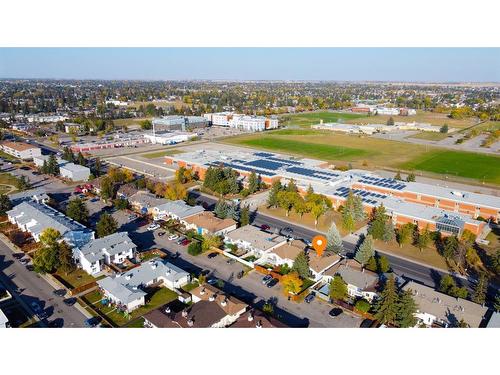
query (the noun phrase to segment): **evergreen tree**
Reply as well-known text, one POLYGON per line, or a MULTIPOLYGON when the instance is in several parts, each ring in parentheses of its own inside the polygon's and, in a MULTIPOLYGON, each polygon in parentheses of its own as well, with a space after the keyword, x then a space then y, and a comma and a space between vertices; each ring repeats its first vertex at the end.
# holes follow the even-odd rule
POLYGON ((472 297, 472 301, 479 304, 484 304, 486 299, 486 294, 488 285, 488 281, 486 275, 482 273, 479 278, 477 283, 475 286, 474 291, 472 297))
POLYGON ((306 192, 306 201, 310 200, 311 196, 314 194, 314 190, 311 184, 310 183, 306 192))
POLYGON ((98 237, 101 238, 112 234, 116 232, 118 228, 118 223, 111 215, 104 213, 102 214, 101 214, 100 218, 96 225, 96 232, 98 237))
POLYGON ((401 181, 402 179, 400 172, 398 171, 394 178, 396 180, 401 181))
POLYGON ((394 325, 396 322, 398 310, 398 295, 396 289, 395 281, 392 274, 386 282, 383 290, 380 295, 380 297, 377 301, 375 307, 376 314, 374 318, 383 324, 389 324, 394 325))
POLYGON ((72 219, 82 224, 86 224, 88 220, 89 214, 88 210, 85 203, 82 199, 78 198, 73 198, 68 204, 66 211, 66 215, 72 219))
POLYGON ((364 266, 369 260, 369 259, 375 255, 375 254, 373 246, 373 239, 371 235, 367 235, 363 240, 358 249, 356 252, 354 259, 364 266))
POLYGON ((382 255, 378 259, 378 270, 380 273, 384 273, 389 272, 391 267, 388 258, 382 255))
MULTIPOLYGON (((101 174, 102 165, 101 161, 99 157, 98 157, 95 159, 94 168, 93 174, 97 177, 99 177, 101 174)), ((141 180, 143 180, 142 178, 141 180)))
POLYGON ((392 220, 389 218, 385 221, 384 232, 382 239, 383 241, 387 243, 393 241, 395 238, 395 229, 392 220))
POLYGON ((353 217, 355 222, 359 222, 365 219, 366 215, 363 207, 362 198, 359 196, 354 196, 353 199, 353 217))
POLYGON ((387 123, 385 123, 389 126, 394 126, 395 122, 392 116, 387 120, 387 123))
POLYGON ((371 271, 376 272, 378 271, 378 267, 377 260, 375 256, 371 256, 365 266, 365 268, 371 271))
POLYGON ((250 222, 250 211, 248 205, 245 205, 245 206, 241 208, 240 215, 240 226, 244 226, 249 224, 250 222))
POLYGON ((9 198, 6 194, 1 194, 0 197, 0 215, 5 215, 7 211, 8 211, 12 208, 12 204, 9 198))
POLYGON ((330 283, 329 288, 329 295, 332 300, 342 301, 346 299, 348 295, 348 292, 347 285, 344 281, 341 276, 337 274, 338 275, 335 275, 330 283))
POLYGON ((114 185, 110 178, 107 176, 103 176, 100 182, 100 195, 102 199, 106 201, 106 200, 113 199, 114 195, 114 185))
POLYGON ((375 208, 373 218, 368 229, 368 233, 372 235, 374 239, 383 240, 386 229, 386 224, 388 220, 384 206, 380 205, 379 207, 375 208))
POLYGON ((225 219, 227 216, 228 211, 229 207, 226 201, 222 199, 219 199, 214 209, 214 213, 217 217, 221 219, 225 219))
POLYGON ((424 248, 428 247, 432 240, 430 231, 429 231, 427 227, 419 233, 417 240, 417 246, 420 250, 421 252, 424 248))
POLYGON ((407 176, 406 181, 409 182, 415 182, 416 178, 414 173, 409 173, 407 176))
POLYGON ((355 224, 353 216, 349 209, 345 206, 344 209, 342 213, 342 226, 347 232, 352 233, 355 227, 355 224))
POLYGON ((297 256, 293 262, 292 271, 296 271, 302 279, 308 278, 310 274, 310 270, 307 256, 304 252, 300 252, 297 256))
POLYGON ((271 186, 268 196, 267 203, 269 207, 275 207, 278 205, 278 201, 277 196, 278 194, 282 189, 283 188, 280 181, 274 181, 271 186))
POLYGON ((248 189, 250 193, 251 194, 252 194, 259 190, 260 184, 260 183, 259 179, 254 171, 252 171, 249 177, 248 182, 248 189))
POLYGON ((77 158, 76 163, 83 166, 86 166, 86 160, 82 153, 80 152, 79 151, 77 158))
POLYGON ((398 243, 401 247, 407 244, 411 243, 414 230, 414 225, 410 223, 407 223, 402 226, 397 230, 396 239, 398 243))
POLYGON ((231 204, 227 206, 229 207, 228 208, 226 213, 226 217, 232 219, 236 221, 239 221, 239 215, 238 208, 236 204, 231 204))
POLYGON ((20 191, 22 191, 30 189, 31 185, 30 181, 29 180, 26 176, 21 176, 16 179, 16 188, 20 191))
POLYGON ((336 222, 332 222, 332 224, 329 229, 326 235, 327 242, 326 251, 331 252, 333 252, 339 254, 343 252, 343 242, 339 232, 335 223, 336 222))
POLYGON ((411 291, 403 291, 398 298, 397 305, 397 309, 395 322, 397 326, 401 328, 405 328, 414 327, 417 322, 415 315, 417 312, 418 307, 412 295, 411 291))
POLYGON ((47 173, 55 176, 59 174, 60 172, 59 167, 55 154, 50 154, 48 159, 47 162, 47 173))
POLYGON ((453 256, 457 250, 459 241, 458 242, 458 238, 455 236, 449 236, 444 240, 444 244, 442 252, 443 257, 444 257, 449 260, 453 258, 453 256))

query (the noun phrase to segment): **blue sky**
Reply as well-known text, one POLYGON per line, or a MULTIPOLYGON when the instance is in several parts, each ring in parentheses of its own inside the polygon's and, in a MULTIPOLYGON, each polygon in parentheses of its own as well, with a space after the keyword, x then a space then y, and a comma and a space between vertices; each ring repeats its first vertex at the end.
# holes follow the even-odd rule
POLYGON ((459 81, 500 82, 500 48, 0 48, 0 78, 126 79, 216 79, 239 80, 335 80, 358 81, 365 80, 454 82, 459 81))

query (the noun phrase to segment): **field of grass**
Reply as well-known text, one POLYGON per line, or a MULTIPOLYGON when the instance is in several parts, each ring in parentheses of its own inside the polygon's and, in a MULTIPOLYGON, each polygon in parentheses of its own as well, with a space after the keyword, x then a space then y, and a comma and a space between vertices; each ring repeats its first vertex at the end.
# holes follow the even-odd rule
POLYGON ((338 122, 339 119, 344 121, 357 119, 367 117, 366 115, 362 114, 351 113, 329 112, 309 112, 305 113, 302 113, 285 115, 281 117, 280 125, 289 126, 308 126, 312 125, 319 124, 321 119, 325 123, 334 122, 338 122))
POLYGON ((140 154, 140 156, 144 158, 151 159, 158 158, 166 156, 170 156, 182 153, 184 151, 177 149, 170 149, 172 150, 168 150, 153 152, 152 153, 140 154))
POLYGON ((242 142, 242 144, 253 147, 268 149, 301 155, 307 155, 307 156, 323 160, 349 160, 356 157, 366 157, 371 155, 371 152, 362 149, 340 146, 305 142, 288 139, 271 137, 259 137, 261 138, 249 139, 242 142))
POLYGON ((444 139, 448 137, 450 135, 446 133, 424 131, 417 134, 409 136, 408 138, 422 139, 432 141, 439 141, 444 139))
POLYGON ((88 284, 97 280, 97 279, 90 275, 86 272, 79 268, 77 269, 67 275, 60 271, 57 271, 56 274, 59 278, 63 279, 70 287, 75 288, 84 285, 88 284))
POLYGON ((401 167, 408 170, 412 169, 426 171, 439 174, 453 175, 483 181, 489 183, 500 184, 500 157, 490 155, 475 153, 444 150, 437 150, 428 152, 417 158, 409 162, 402 164, 401 167))
POLYGON ((296 155, 303 157, 314 158, 342 165, 352 164, 355 168, 369 169, 384 168, 407 170, 418 170, 430 173, 432 177, 442 178, 443 173, 456 178, 474 179, 480 182, 500 184, 500 157, 462 151, 451 151, 440 148, 376 138, 362 135, 350 135, 310 129, 285 129, 267 133, 246 135, 227 138, 222 142, 296 155))
POLYGON ((355 124, 367 124, 371 123, 380 124, 386 124, 388 119, 392 117, 395 122, 414 122, 429 123, 436 126, 440 126, 446 124, 451 128, 455 128, 462 129, 473 125, 477 123, 477 118, 459 119, 461 120, 449 118, 447 114, 441 113, 426 112, 418 110, 416 116, 400 116, 378 115, 361 118, 356 118, 345 121, 346 123, 355 124))
POLYGON ((12 175, 8 173, 2 172, 4 173, 0 173, 0 193, 3 194, 14 192, 18 189, 15 188, 17 182, 17 179, 12 175), (11 188, 12 185, 14 188, 11 188))
POLYGON ((20 162, 18 161, 20 160, 15 157, 0 150, 0 157, 6 160, 8 160, 14 162, 20 162))

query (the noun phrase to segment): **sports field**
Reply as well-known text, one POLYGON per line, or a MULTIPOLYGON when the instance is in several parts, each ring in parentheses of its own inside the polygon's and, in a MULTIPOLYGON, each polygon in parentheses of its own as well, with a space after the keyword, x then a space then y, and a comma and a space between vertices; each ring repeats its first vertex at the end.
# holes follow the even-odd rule
POLYGON ((403 165, 404 169, 412 169, 426 171, 439 174, 452 175, 475 179, 481 182, 500 184, 500 157, 490 155, 475 153, 444 150, 437 150, 428 152, 403 165))
POLYGON ((424 131, 417 134, 407 137, 408 138, 422 139, 432 141, 439 141, 444 139, 448 137, 450 135, 446 133, 434 132, 424 131))
POLYGON ((309 129, 284 129, 270 132, 226 138, 223 142, 244 146, 323 160, 344 166, 350 163, 356 168, 369 169, 386 168, 429 172, 438 177, 443 174, 470 179, 487 183, 500 184, 500 157, 489 155, 466 152, 445 150, 440 148, 357 135, 349 135, 309 129))
POLYGON ((351 113, 329 112, 306 112, 308 113, 291 114, 282 116, 280 120, 280 124, 284 126, 308 126, 312 125, 319 124, 321 119, 325 123, 333 122, 337 122, 340 120, 346 121, 367 117, 366 115, 362 114, 351 113))
POLYGON ((395 122, 413 122, 428 123, 432 125, 439 126, 446 124, 451 128, 463 129, 471 126, 477 123, 477 118, 457 119, 450 119, 447 114, 443 113, 423 112, 425 111, 418 110, 416 115, 412 116, 400 116, 378 115, 347 120, 346 123, 355 124, 386 124, 389 118, 392 117, 395 122))

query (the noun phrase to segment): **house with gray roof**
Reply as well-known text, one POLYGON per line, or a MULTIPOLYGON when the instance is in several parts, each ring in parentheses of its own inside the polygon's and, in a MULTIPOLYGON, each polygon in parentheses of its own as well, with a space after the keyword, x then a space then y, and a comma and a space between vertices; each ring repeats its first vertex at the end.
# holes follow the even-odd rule
POLYGON ((344 259, 325 271, 323 275, 323 280, 327 282, 320 291, 329 296, 329 284, 335 275, 340 275, 347 286, 348 295, 354 299, 359 298, 363 298, 370 302, 377 297, 377 293, 376 288, 379 282, 379 278, 377 274, 362 267, 360 263, 353 259, 344 259))
POLYGON ((153 210, 154 208, 167 202, 169 200, 162 198, 157 198, 155 195, 143 190, 141 190, 128 197, 129 204, 133 209, 142 214, 153 214, 153 210))
POLYGON ((173 201, 169 200, 164 203, 153 208, 153 215, 156 220, 172 218, 171 219, 182 221, 180 222, 186 225, 188 224, 182 220, 189 217, 200 213, 204 211, 203 207, 199 206, 191 206, 182 200, 177 200, 173 201))
POLYGON ((124 307, 127 311, 131 311, 145 304, 145 300, 147 295, 147 287, 153 285, 160 285, 173 290, 182 287, 190 282, 190 274, 178 267, 158 258, 141 264, 141 265, 126 272, 105 278, 97 281, 99 287, 107 298, 118 305, 124 307))
POLYGON ((401 289, 411 292, 418 307, 417 313, 415 315, 419 323, 429 327, 458 327, 462 321, 472 328, 477 328, 483 325, 487 314, 488 308, 468 300, 460 298, 456 298, 440 292, 421 284, 410 281, 401 289))
POLYGON ((19 192, 8 196, 13 206, 15 206, 25 201, 34 201, 38 203, 47 203, 50 199, 46 192, 44 188, 35 188, 37 189, 32 189, 19 192))
POLYGON ((240 248, 247 250, 247 255, 253 255, 259 258, 263 256, 265 252, 266 254, 287 243, 287 238, 278 234, 274 234, 263 231, 258 227, 251 225, 246 225, 225 234, 225 242, 236 245, 240 248))
POLYGON ((29 233, 37 243, 40 239, 40 235, 45 229, 50 228, 57 230, 68 244, 74 247, 79 247, 84 245, 95 238, 92 230, 66 216, 53 208, 45 204, 32 201, 24 201, 16 206, 11 210, 7 212, 8 218, 11 223, 17 225, 23 231, 29 233))
POLYGON ((127 259, 134 259, 137 248, 126 232, 118 232, 92 241, 79 248, 74 249, 74 255, 77 262, 83 270, 92 275, 101 272, 104 264, 122 264, 127 259))

